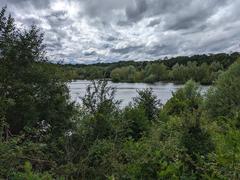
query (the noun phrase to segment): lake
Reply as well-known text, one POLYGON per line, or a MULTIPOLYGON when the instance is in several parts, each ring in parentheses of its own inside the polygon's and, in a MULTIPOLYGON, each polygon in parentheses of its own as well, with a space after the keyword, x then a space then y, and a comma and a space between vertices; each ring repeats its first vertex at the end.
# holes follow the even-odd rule
MULTIPOLYGON (((116 99, 122 101, 121 106, 124 107, 130 103, 133 99, 133 98, 137 96, 137 90, 142 90, 148 88, 152 88, 154 95, 155 95, 160 99, 162 104, 165 104, 172 96, 172 92, 176 91, 184 85, 177 85, 173 83, 158 82, 153 84, 141 83, 114 83, 109 81, 109 86, 115 87, 116 91, 116 99)), ((83 80, 77 80, 70 83, 69 82, 69 87, 71 98, 72 100, 78 102, 76 103, 81 103, 80 97, 84 96, 86 91, 86 87, 91 83, 91 81, 83 80)), ((209 86, 201 86, 202 91, 203 93, 207 91, 208 87, 209 86)))

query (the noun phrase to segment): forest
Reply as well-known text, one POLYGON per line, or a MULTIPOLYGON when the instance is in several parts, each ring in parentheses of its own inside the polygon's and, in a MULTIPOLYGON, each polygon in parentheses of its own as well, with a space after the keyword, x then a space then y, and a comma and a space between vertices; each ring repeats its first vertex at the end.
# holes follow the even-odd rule
POLYGON ((134 83, 139 82, 152 83, 160 81, 179 83, 183 84, 184 83, 191 79, 201 84, 206 85, 211 85, 223 71, 227 70, 229 66, 235 62, 240 55, 238 52, 235 52, 230 54, 223 53, 217 54, 204 55, 185 56, 181 56, 169 59, 166 58, 162 60, 148 61, 139 62, 131 61, 123 61, 115 63, 103 63, 88 65, 83 65, 79 64, 75 65, 71 65, 67 64, 63 65, 59 64, 69 74, 72 79, 86 79, 90 80, 97 79, 106 79, 110 80, 114 82, 127 82, 134 83))
POLYGON ((157 62, 126 62, 133 65, 121 66, 124 62, 114 64, 82 66, 81 67, 56 65, 49 63, 45 55, 45 46, 43 42, 43 33, 34 25, 28 30, 22 30, 18 29, 12 16, 6 14, 6 7, 0 11, 0 179, 26 180, 77 179, 218 179, 240 179, 240 60, 237 53, 229 55, 223 54, 187 58, 185 57, 173 59, 157 62), (76 72, 79 77, 100 78, 103 74, 115 81, 142 81, 144 76, 149 79, 145 82, 168 79, 185 82, 184 87, 173 93, 172 98, 163 106, 150 89, 140 90, 137 97, 126 107, 122 109, 119 106, 121 102, 115 99, 116 90, 108 85, 108 81, 102 79, 93 81, 82 98, 82 105, 78 105, 71 101, 67 84, 76 72), (208 83, 212 82, 212 86, 206 94, 200 94, 199 83, 208 83), (110 68, 107 75, 101 71, 110 68), (134 77, 129 76, 134 71, 134 77), (164 72, 168 72, 165 78, 164 72), (147 73, 147 76, 141 74, 147 73))

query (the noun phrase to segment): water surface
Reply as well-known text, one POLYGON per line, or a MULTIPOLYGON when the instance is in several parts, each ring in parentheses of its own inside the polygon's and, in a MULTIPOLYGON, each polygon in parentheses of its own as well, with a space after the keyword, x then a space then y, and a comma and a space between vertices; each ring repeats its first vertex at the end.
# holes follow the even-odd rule
MULTIPOLYGON (((154 95, 156 95, 163 105, 164 104, 172 97, 172 92, 176 91, 184 85, 177 85, 173 83, 158 82, 153 84, 141 83, 117 83, 109 82, 109 85, 115 88, 116 88, 116 99, 122 101, 121 106, 124 107, 130 103, 133 99, 133 98, 137 96, 137 90, 142 90, 148 88, 152 88, 154 95)), ((86 92, 86 87, 92 82, 85 80, 77 80, 70 83, 69 82, 69 87, 72 100, 76 101, 77 103, 81 103, 80 97, 84 96, 86 92)), ((202 88, 204 92, 206 91, 208 87, 204 86, 202 86, 202 88)))

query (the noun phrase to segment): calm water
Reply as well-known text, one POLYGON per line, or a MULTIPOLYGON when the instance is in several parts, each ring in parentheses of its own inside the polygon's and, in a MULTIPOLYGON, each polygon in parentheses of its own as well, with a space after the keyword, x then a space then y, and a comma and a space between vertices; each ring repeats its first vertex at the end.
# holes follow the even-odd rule
MULTIPOLYGON (((181 85, 177 85, 172 83, 168 83, 158 82, 153 84, 139 83, 115 83, 109 82, 109 85, 115 88, 116 88, 116 99, 120 100, 122 101, 121 106, 123 107, 127 105, 132 101, 133 97, 137 97, 137 90, 141 90, 147 88, 152 88, 154 94, 160 99, 162 104, 166 103, 171 97, 172 96, 172 92, 174 92, 181 87, 183 86, 181 85)), ((86 87, 92 82, 85 80, 77 80, 70 83, 69 86, 71 97, 75 102, 81 103, 80 97, 84 96, 84 95, 86 91, 86 87)), ((204 86, 203 85, 202 90, 204 92, 206 91, 208 87, 204 86)))

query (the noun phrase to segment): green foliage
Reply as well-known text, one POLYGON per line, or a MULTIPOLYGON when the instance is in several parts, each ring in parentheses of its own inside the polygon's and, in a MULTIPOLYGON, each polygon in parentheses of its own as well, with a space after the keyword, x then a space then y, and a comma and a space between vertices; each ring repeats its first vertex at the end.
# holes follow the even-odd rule
POLYGON ((160 103, 160 102, 154 94, 153 96, 153 92, 152 89, 146 89, 137 91, 138 92, 138 96, 134 98, 134 104, 135 106, 144 110, 146 116, 150 121, 155 119, 156 118, 158 109, 161 104, 160 103))
POLYGON ((230 54, 223 54, 198 55, 187 57, 182 56, 174 58, 162 60, 138 62, 130 61, 122 61, 115 63, 102 63, 90 65, 63 65, 62 67, 68 71, 73 75, 73 78, 80 79, 102 79, 106 78, 111 80, 114 82, 128 82, 132 83, 137 82, 141 82, 152 83, 160 81, 165 81, 179 83, 184 83, 191 79, 202 84, 208 85, 213 83, 223 71, 227 70, 230 65, 236 61, 239 56, 238 52, 230 54))
POLYGON ((207 170, 203 177, 209 179, 239 179, 239 167, 240 163, 238 159, 239 153, 239 142, 238 140, 239 136, 239 132, 240 131, 235 128, 229 128, 227 132, 223 133, 217 129, 215 129, 214 133, 212 130, 212 138, 215 145, 215 150, 208 155, 208 161, 202 161, 202 163, 207 170))
POLYGON ((194 115, 191 116, 187 118, 188 119, 183 118, 183 131, 181 135, 180 142, 183 147, 184 151, 183 151, 182 155, 185 171, 189 176, 190 172, 192 172, 193 173, 195 177, 201 178, 206 170, 204 164, 202 164, 202 162, 207 163, 209 162, 208 155, 213 152, 214 152, 215 148, 212 138, 206 127, 205 128, 199 120, 198 117, 194 117, 194 115))
POLYGON ((14 172, 21 170, 23 162, 27 160, 31 162, 40 171, 50 170, 55 167, 55 160, 59 162, 58 157, 60 150, 59 140, 72 128, 71 118, 74 112, 74 106, 69 100, 69 95, 64 76, 60 70, 56 66, 46 63, 43 40, 43 36, 37 28, 33 26, 28 30, 21 31, 15 27, 14 19, 10 16, 6 17, 5 13, 7 9, 3 8, 0 14, 0 106, 0 127, 1 139, 0 143, 1 157, 1 170, 0 177, 6 179, 14 172), (51 158, 48 162, 47 158, 51 158))
POLYGON ((139 139, 144 133, 148 129, 149 123, 148 117, 146 115, 145 110, 141 107, 131 108, 133 107, 127 107, 124 112, 124 118, 126 122, 127 120, 127 126, 126 128, 127 132, 127 136, 129 136, 134 139, 139 139))
POLYGON ((87 87, 87 91, 85 95, 82 97, 81 97, 83 104, 83 105, 86 109, 88 111, 93 114, 98 113, 107 113, 113 111, 120 102, 115 100, 114 101, 115 89, 109 86, 108 87, 108 82, 104 80, 99 80, 97 81, 92 81, 92 84, 87 87))
POLYGON ((211 88, 207 94, 206 107, 209 113, 212 117, 227 116, 233 117, 237 115, 237 114, 240 110, 240 86, 239 82, 240 76, 240 60, 236 61, 232 66, 231 65, 228 71, 222 74, 216 82, 214 87, 211 88))
POLYGON ((0 179, 27 179, 31 180, 54 179, 240 179, 240 145, 239 141, 240 135, 239 127, 240 113, 239 105, 240 99, 239 93, 240 65, 239 61, 231 65, 240 54, 234 53, 230 55, 223 54, 173 58, 165 61, 147 62, 122 62, 111 64, 82 65, 78 68, 71 66, 55 65, 45 62, 44 52, 43 37, 37 28, 33 27, 28 31, 21 31, 17 29, 11 16, 5 17, 5 9, 4 7, 0 13, 0 179), (183 88, 179 89, 165 105, 161 105, 151 89, 138 91, 138 95, 131 104, 124 108, 119 107, 120 102, 115 100, 115 89, 109 86, 106 80, 93 81, 87 88, 87 93, 83 96, 81 105, 76 105, 70 102, 68 90, 66 84, 67 80, 77 76, 83 78, 96 79, 110 78, 115 81, 140 82, 155 82, 161 80, 170 80, 178 82, 187 82, 183 88), (190 79, 206 84, 212 83, 230 64, 229 69, 221 75, 205 98, 200 92, 199 85, 190 79))
POLYGON ((68 102, 69 98, 67 87, 61 79, 61 76, 57 75, 55 67, 50 66, 44 63, 45 58, 44 53, 43 36, 36 27, 33 26, 29 31, 21 31, 16 29, 13 18, 10 15, 7 19, 4 15, 6 9, 3 9, 1 13, 0 44, 1 51, 0 62, 1 63, 0 70, 0 90, 1 98, 6 99, 3 101, 11 101, 13 104, 4 110, 5 121, 8 125, 9 129, 8 131, 16 135, 20 133, 26 127, 44 128, 42 125, 50 127, 48 129, 53 133, 60 133, 59 129, 65 129, 69 127, 69 119, 73 108, 72 104, 68 102))
POLYGON ((140 78, 141 74, 140 74, 136 72, 136 68, 133 66, 129 66, 127 67, 117 68, 112 71, 110 77, 111 75, 111 80, 114 82, 124 81, 129 82, 135 82, 140 78))
POLYGON ((156 82, 162 80, 167 80, 168 78, 168 74, 167 67, 163 64, 158 64, 154 63, 156 64, 148 64, 145 68, 145 77, 144 82, 151 83, 156 82))
POLYGON ((157 75, 151 74, 145 78, 144 81, 144 82, 148 83, 152 83, 156 82, 157 77, 155 76, 157 75))
POLYGON ((202 103, 202 96, 201 96, 198 84, 197 84, 193 81, 188 81, 185 86, 174 93, 173 94, 172 98, 168 101, 164 107, 164 109, 168 114, 173 115, 180 115, 184 113, 190 113, 199 109, 202 103))
POLYGON ((0 173, 0 177, 6 179, 4 178, 9 178, 15 172, 21 171, 24 167, 23 166, 26 161, 30 161, 33 166, 37 167, 38 171, 45 171, 55 167, 56 163, 54 159, 49 158, 52 156, 51 151, 49 151, 48 146, 51 146, 51 143, 36 143, 27 138, 23 136, 19 136, 17 137, 13 137, 6 141, 1 142, 0 145, 0 162, 1 166, 0 173), (48 152, 47 154, 45 153, 48 152))
POLYGON ((53 179, 52 176, 46 173, 42 174, 32 172, 32 164, 31 166, 30 162, 26 162, 24 166, 24 172, 22 173, 16 173, 12 179, 15 180, 27 180, 25 179, 30 180, 51 180, 53 179))

